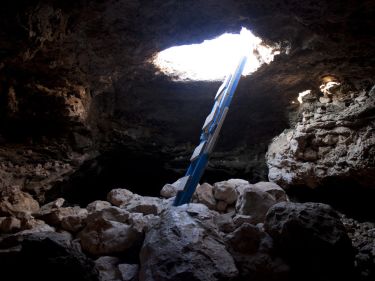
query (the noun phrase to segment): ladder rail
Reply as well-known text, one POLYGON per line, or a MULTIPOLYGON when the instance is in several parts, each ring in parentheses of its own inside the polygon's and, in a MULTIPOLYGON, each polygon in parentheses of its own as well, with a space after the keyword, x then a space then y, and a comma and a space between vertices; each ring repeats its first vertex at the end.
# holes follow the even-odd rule
POLYGON ((202 133, 200 137, 200 144, 197 146, 192 155, 190 164, 185 175, 186 181, 181 182, 182 186, 180 186, 173 205, 178 206, 184 204, 189 203, 202 176, 208 164, 209 158, 213 150, 218 138, 221 129, 228 112, 230 105, 244 68, 247 60, 247 56, 242 56, 235 70, 230 74, 226 78, 219 89, 215 97, 215 103, 209 115, 208 115, 202 128, 202 133))

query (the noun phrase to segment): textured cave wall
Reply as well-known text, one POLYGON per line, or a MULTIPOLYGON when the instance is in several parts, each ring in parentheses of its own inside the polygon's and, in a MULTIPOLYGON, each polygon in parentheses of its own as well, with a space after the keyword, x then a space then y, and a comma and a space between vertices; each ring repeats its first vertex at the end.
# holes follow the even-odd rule
POLYGON ((298 92, 309 88, 318 89, 321 75, 333 73, 354 89, 369 89, 374 82, 374 41, 373 1, 228 1, 82 1, 24 1, 16 0, 3 2, 0 20, 0 90, 2 158, 4 163, 3 185, 8 185, 15 181, 13 166, 19 166, 17 184, 34 191, 35 182, 42 182, 38 190, 55 186, 60 190, 69 190, 73 185, 90 189, 111 179, 110 185, 122 184, 121 179, 135 175, 129 183, 158 191, 163 181, 172 180, 183 173, 192 150, 198 139, 200 126, 209 111, 218 83, 188 82, 173 82, 156 71, 148 60, 158 51, 177 44, 197 43, 226 32, 239 31, 242 26, 246 26, 269 43, 279 43, 289 54, 277 57, 273 63, 260 69, 252 76, 242 80, 207 175, 207 179, 240 175, 251 180, 264 179, 267 173, 264 157, 269 141, 287 127, 289 115, 298 109, 292 103, 298 92), (141 183, 136 178, 148 176, 149 180, 141 183), (13 152, 22 151, 21 156, 14 157, 13 152), (169 171, 166 175, 160 176, 164 169, 169 171), (161 180, 151 187, 150 182, 161 180), (88 173, 92 181, 83 176, 88 173), (159 170, 151 172, 156 165, 159 170))

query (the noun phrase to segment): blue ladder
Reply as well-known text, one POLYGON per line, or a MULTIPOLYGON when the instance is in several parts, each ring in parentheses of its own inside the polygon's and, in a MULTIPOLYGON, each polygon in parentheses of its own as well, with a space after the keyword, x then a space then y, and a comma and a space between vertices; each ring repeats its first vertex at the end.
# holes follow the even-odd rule
POLYGON ((202 128, 202 132, 200 138, 200 144, 195 149, 190 160, 191 163, 184 177, 180 179, 179 192, 178 192, 173 205, 178 206, 184 204, 189 203, 208 163, 209 157, 216 143, 222 126, 225 119, 236 88, 246 63, 247 57, 243 56, 240 60, 235 70, 225 78, 215 97, 214 105, 210 114, 208 115, 202 128))

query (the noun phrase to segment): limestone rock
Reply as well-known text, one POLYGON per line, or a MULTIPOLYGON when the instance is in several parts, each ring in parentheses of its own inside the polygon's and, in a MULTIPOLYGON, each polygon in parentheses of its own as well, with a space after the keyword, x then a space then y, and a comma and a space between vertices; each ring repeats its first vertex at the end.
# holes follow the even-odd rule
POLYGON ((63 198, 59 198, 55 200, 44 205, 40 208, 40 212, 48 212, 54 209, 61 208, 63 205, 65 201, 65 199, 63 198))
POLYGON ((134 281, 138 280, 139 266, 140 265, 134 264, 119 264, 118 266, 119 272, 120 270, 121 276, 123 281, 134 281))
POLYGON ((225 213, 214 217, 214 222, 217 226, 221 232, 228 233, 232 232, 235 230, 235 226, 233 220, 233 214, 229 213, 225 213))
POLYGON ((24 230, 23 233, 45 232, 54 232, 55 230, 55 228, 47 224, 42 220, 36 219, 32 217, 21 218, 21 228, 24 230))
POLYGON ((125 209, 130 212, 134 212, 141 213, 145 215, 151 214, 156 215, 160 214, 164 207, 164 203, 162 199, 155 197, 144 196, 134 195, 132 199, 126 204, 121 206, 125 209))
POLYGON ((76 232, 83 228, 85 224, 87 216, 88 216, 88 212, 86 209, 80 208, 74 208, 74 213, 71 215, 66 216, 62 218, 61 223, 61 227, 66 230, 72 232, 76 232))
POLYGON ((18 219, 14 217, 0 217, 0 233, 13 233, 19 231, 21 227, 21 221, 18 219))
POLYGON ((38 202, 32 198, 33 197, 29 194, 20 190, 18 186, 13 187, 9 188, 3 192, 2 197, 0 200, 0 216, 21 216, 24 214, 30 214, 38 212, 40 207, 38 202))
POLYGON ((181 179, 178 179, 177 181, 171 184, 168 184, 164 185, 160 192, 160 194, 162 197, 169 198, 173 197, 177 195, 177 192, 181 190, 180 183, 181 183, 181 179))
MULTIPOLYGON (((163 280, 167 281, 170 280, 176 281, 185 280, 229 280, 237 275, 238 272, 231 255, 226 251, 224 243, 220 237, 216 232, 214 227, 202 222, 197 216, 193 217, 194 209, 189 215, 188 206, 184 205, 183 206, 166 210, 162 215, 159 225, 148 232, 145 239, 140 255, 141 261, 140 281, 163 280)), ((195 211, 200 206, 204 206, 208 214, 208 209, 204 205, 198 204, 188 204, 195 205, 195 211)))
POLYGON ((339 217, 335 211, 329 206, 321 203, 299 203, 283 202, 275 205, 269 210, 264 226, 265 230, 271 235, 275 242, 275 246, 278 252, 287 260, 291 267, 291 272, 300 276, 309 276, 309 280, 317 279, 338 280, 350 277, 352 273, 354 262, 354 257, 351 242, 339 217))
POLYGON ((141 214, 143 213, 130 213, 129 216, 129 224, 133 226, 138 232, 143 233, 147 232, 150 229, 158 224, 160 220, 160 217, 152 214, 146 215, 141 214))
POLYGON ((252 224, 244 223, 233 232, 226 236, 226 242, 231 253, 235 260, 239 270, 241 280, 288 280, 289 269, 286 263, 274 255, 273 250, 273 242, 271 237, 266 233, 252 224))
POLYGON ((235 188, 241 185, 248 185, 249 183, 248 181, 241 179, 229 179, 227 182, 230 184, 235 186, 235 188))
POLYGON ((237 228, 241 226, 242 224, 246 223, 250 224, 254 224, 255 222, 254 220, 251 216, 247 215, 236 214, 233 218, 233 222, 235 227, 237 228))
POLYGON ((221 181, 223 182, 218 182, 214 184, 214 190, 213 188, 214 196, 217 200, 221 200, 227 203, 228 204, 232 204, 236 201, 237 197, 237 193, 235 189, 236 185, 227 181, 221 181))
POLYGON ((83 225, 88 213, 87 210, 79 207, 63 207, 61 208, 55 208, 51 209, 47 208, 37 214, 36 213, 36 217, 43 220, 49 224, 56 226, 62 226, 62 223, 64 223, 63 228, 69 231, 76 231, 83 226, 83 225))
POLYGON ((97 200, 87 205, 86 210, 87 208, 88 213, 92 213, 98 211, 99 211, 106 208, 111 207, 111 203, 107 202, 108 201, 97 200))
POLYGON ((120 259, 116 257, 108 256, 103 256, 95 260, 95 267, 96 269, 99 273, 99 279, 100 281, 121 280, 120 272, 119 271, 117 266, 120 262, 120 259))
POLYGON ((107 200, 112 204, 118 207, 120 207, 128 203, 133 198, 134 194, 130 191, 126 189, 114 189, 110 191, 107 196, 107 200))
POLYGON ((216 208, 215 209, 220 212, 225 212, 227 208, 228 205, 227 202, 220 200, 218 200, 216 206, 216 208))
POLYGON ((255 184, 254 183, 254 187, 262 190, 270 194, 274 197, 277 202, 287 201, 288 200, 287 196, 285 192, 281 187, 276 184, 272 182, 259 182, 255 184))
POLYGON ((205 205, 210 209, 215 209, 216 205, 216 201, 213 194, 213 188, 210 184, 206 183, 202 183, 204 184, 198 186, 195 193, 197 197, 199 203, 201 203, 205 205))
POLYGON ((138 230, 129 224, 129 214, 127 211, 114 207, 107 208, 89 215, 87 218, 87 222, 85 227, 79 234, 79 236, 82 248, 89 253, 96 256, 103 255, 108 255, 123 252, 142 240, 143 236, 138 230))
POLYGON ((263 183, 260 188, 253 185, 244 186, 241 191, 238 199, 236 205, 236 209, 239 214, 244 215, 251 216, 252 223, 256 224, 264 221, 266 214, 270 207, 280 201, 284 200, 285 197, 279 197, 277 200, 271 193, 275 190, 271 189, 263 188, 263 183))
POLYGON ((286 130, 272 141, 268 149, 266 156, 269 169, 269 179, 285 188, 302 185, 312 188, 324 185, 328 189, 331 185, 326 182, 345 184, 349 178, 359 186, 370 188, 374 188, 375 176, 375 153, 373 148, 375 144, 375 133, 373 129, 375 125, 373 118, 362 118, 362 116, 372 116, 375 108, 375 87, 369 92, 354 92, 351 98, 324 105, 324 114, 315 114, 323 107, 315 102, 307 103, 304 107, 305 111, 311 114, 311 118, 302 120, 292 129, 286 130), (360 98, 361 103, 353 102, 353 98, 356 99, 360 98))

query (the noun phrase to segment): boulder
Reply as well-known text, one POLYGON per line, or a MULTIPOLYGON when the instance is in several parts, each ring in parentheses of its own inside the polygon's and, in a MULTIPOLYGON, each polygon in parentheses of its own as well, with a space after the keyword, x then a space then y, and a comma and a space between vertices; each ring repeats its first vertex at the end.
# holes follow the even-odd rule
POLYGON ((107 202, 108 201, 97 200, 87 205, 86 210, 87 208, 88 213, 92 213, 98 211, 99 211, 106 208, 111 207, 111 203, 107 202))
POLYGON ((66 216, 62 218, 61 223, 61 227, 65 230, 72 232, 76 232, 83 228, 85 226, 87 215, 88 217, 88 212, 86 209, 80 208, 74 208, 74 213, 71 215, 66 216))
POLYGON ((105 255, 109 255, 123 252, 142 240, 143 236, 141 232, 131 225, 129 223, 129 213, 125 210, 115 207, 107 208, 89 215, 87 219, 86 227, 77 235, 79 236, 82 248, 89 253, 96 256, 105 255))
POLYGON ((223 182, 218 182, 214 184, 213 192, 216 199, 219 200, 226 202, 228 204, 234 204, 237 198, 237 194, 236 189, 235 190, 236 185, 228 181, 221 181, 223 182))
POLYGON ((113 189, 108 193, 107 198, 108 201, 115 206, 120 207, 121 207, 126 204, 133 198, 134 194, 130 191, 126 189, 113 189))
POLYGON ((288 280, 289 272, 289 268, 286 263, 272 253, 273 249, 273 242, 271 237, 266 233, 254 225, 248 223, 244 223, 233 232, 226 236, 226 242, 230 252, 234 258, 239 270, 239 280, 245 280, 262 281, 260 280, 275 281, 288 280))
POLYGON ((274 205, 268 212, 264 225, 265 230, 271 235, 275 242, 275 249, 287 260, 291 267, 291 272, 295 275, 308 280, 350 280, 354 263, 354 257, 351 242, 341 221, 338 215, 330 206, 319 203, 299 203, 284 202, 274 205))
POLYGON ((197 199, 198 202, 203 204, 207 206, 210 209, 215 209, 216 205, 216 201, 213 194, 213 188, 210 184, 206 183, 202 183, 204 184, 198 186, 195 192, 197 199))
POLYGON ((18 219, 14 217, 0 217, 0 233, 13 233, 19 231, 21 227, 21 221, 18 219))
POLYGON ((229 233, 235 230, 235 226, 233 222, 233 214, 229 213, 225 213, 214 217, 214 222, 217 226, 221 232, 225 233, 229 233))
POLYGON ((270 194, 274 197, 277 202, 287 201, 288 199, 286 193, 280 186, 275 183, 271 182, 259 182, 255 184, 254 183, 254 187, 262 190, 270 194))
POLYGON ((46 204, 41 207, 39 212, 45 213, 44 212, 52 211, 54 209, 61 208, 63 205, 65 201, 65 199, 63 198, 59 198, 55 200, 46 204))
MULTIPOLYGON (((279 202, 271 193, 267 192, 267 190, 262 188, 258 188, 254 185, 249 185, 247 186, 242 186, 239 197, 236 204, 236 211, 241 215, 246 215, 252 217, 252 223, 256 224, 264 221, 266 214, 270 207, 279 202)), ((283 200, 280 197, 279 200, 283 200)))
POLYGON ((84 222, 88 214, 87 210, 76 206, 76 207, 49 208, 45 208, 35 215, 36 217, 46 222, 51 225, 57 226, 61 226, 65 229, 69 231, 76 231, 80 229, 84 224, 84 222), (64 222, 64 225, 61 224, 64 222))
POLYGON ((164 185, 160 192, 160 194, 162 197, 169 198, 176 196, 178 191, 181 191, 182 189, 180 185, 181 181, 181 179, 178 179, 177 181, 171 184, 168 184, 164 185))
POLYGON ((144 196, 134 195, 132 199, 126 204, 122 205, 122 209, 123 208, 130 212, 134 212, 141 213, 145 215, 147 215, 151 214, 156 215, 160 214, 162 210, 163 210, 165 205, 162 199, 155 197, 144 196))
POLYGON ((235 188, 236 188, 241 185, 248 185, 249 183, 248 181, 241 179, 229 179, 227 182, 230 184, 235 186, 235 188))
POLYGON ((228 204, 227 202, 220 200, 218 200, 216 205, 215 209, 220 212, 225 212, 227 208, 228 204))
POLYGON ((163 280, 167 281, 170 280, 176 281, 187 280, 203 280, 207 281, 216 280, 229 280, 237 275, 238 272, 231 255, 227 252, 222 238, 218 235, 215 227, 210 222, 212 216, 207 207, 201 204, 187 204, 194 207, 185 205, 178 207, 174 207, 164 212, 161 217, 160 224, 147 233, 140 255, 141 262, 140 281, 163 280))
POLYGON ((100 281, 121 280, 121 275, 119 270, 118 269, 118 264, 120 263, 120 259, 116 257, 108 256, 103 256, 95 260, 95 267, 99 274, 99 279, 100 281))
POLYGON ((138 279, 139 269, 139 265, 137 264, 119 264, 118 266, 118 270, 120 271, 122 279, 122 281, 137 281, 138 279))
POLYGON ((40 208, 38 203, 31 195, 20 190, 19 186, 13 186, 2 192, 2 197, 0 200, 0 216, 14 216, 19 217, 25 214, 30 214, 38 212, 40 208))

